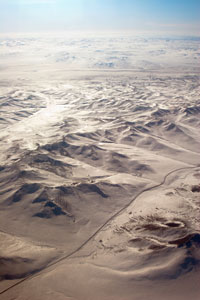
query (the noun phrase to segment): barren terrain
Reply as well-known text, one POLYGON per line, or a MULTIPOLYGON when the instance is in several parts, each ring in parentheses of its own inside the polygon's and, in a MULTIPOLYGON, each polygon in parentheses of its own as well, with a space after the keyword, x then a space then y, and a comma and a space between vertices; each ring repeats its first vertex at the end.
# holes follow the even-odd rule
POLYGON ((199 39, 164 39, 119 37, 79 38, 9 37, 1 36, 0 41, 0 84, 0 286, 1 299, 94 300, 158 300, 199 299, 200 253, 200 130, 199 39))

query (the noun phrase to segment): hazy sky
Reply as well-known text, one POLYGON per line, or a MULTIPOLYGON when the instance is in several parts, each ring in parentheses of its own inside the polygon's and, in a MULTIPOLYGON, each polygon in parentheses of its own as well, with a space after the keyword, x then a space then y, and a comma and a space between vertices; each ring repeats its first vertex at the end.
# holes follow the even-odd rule
POLYGON ((54 31, 65 30, 121 30, 150 31, 200 35, 200 0, 0 0, 0 32, 54 31))

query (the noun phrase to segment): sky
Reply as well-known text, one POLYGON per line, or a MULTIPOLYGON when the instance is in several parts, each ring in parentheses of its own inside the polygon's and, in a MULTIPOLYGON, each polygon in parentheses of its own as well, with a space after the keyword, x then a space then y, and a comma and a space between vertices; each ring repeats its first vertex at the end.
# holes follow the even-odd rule
POLYGON ((0 32, 42 32, 81 30, 95 31, 96 30, 101 31, 111 30, 109 31, 128 30, 137 32, 162 32, 186 35, 200 35, 200 0, 0 0, 0 32))

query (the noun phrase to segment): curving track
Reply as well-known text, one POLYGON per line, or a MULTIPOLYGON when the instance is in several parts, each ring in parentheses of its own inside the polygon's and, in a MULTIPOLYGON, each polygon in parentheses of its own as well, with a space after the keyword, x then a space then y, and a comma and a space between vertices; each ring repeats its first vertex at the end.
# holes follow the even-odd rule
POLYGON ((0 292, 0 295, 4 294, 8 291, 28 280, 38 275, 43 271, 46 270, 52 266, 72 256, 82 249, 85 245, 93 239, 106 225, 120 214, 127 208, 141 195, 146 192, 150 191, 159 187, 163 185, 166 181, 169 176, 181 170, 194 169, 200 166, 198 164, 197 166, 189 167, 184 167, 173 170, 166 174, 163 179, 160 183, 151 187, 149 187, 141 191, 127 204, 117 212, 113 215, 105 222, 83 243, 77 248, 73 251, 67 254, 66 254, 59 258, 53 261, 41 269, 37 270, 36 270, 26 277, 9 287, 0 292))

